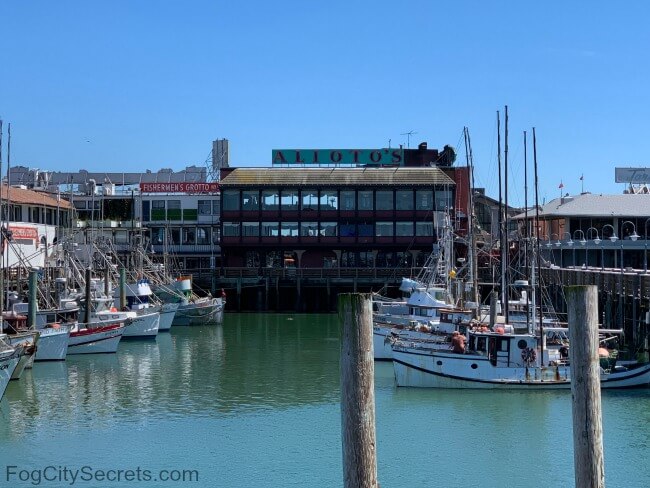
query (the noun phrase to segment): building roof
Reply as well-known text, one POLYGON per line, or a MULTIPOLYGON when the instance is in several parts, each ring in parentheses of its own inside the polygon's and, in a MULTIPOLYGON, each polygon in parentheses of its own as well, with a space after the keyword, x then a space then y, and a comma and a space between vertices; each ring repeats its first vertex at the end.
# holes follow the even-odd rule
POLYGON ((6 184, 1 185, 1 197, 4 203, 6 200, 8 194, 11 204, 18 204, 48 207, 54 208, 69 209, 73 208, 70 202, 62 198, 58 201, 57 197, 47 193, 15 187, 8 188, 6 184))
MULTIPOLYGON (((552 200, 540 208, 540 217, 545 219, 554 218, 585 217, 628 217, 632 218, 639 217, 650 217, 650 194, 625 194, 607 195, 586 193, 580 195, 564 197, 552 200)), ((524 218, 523 213, 514 218, 524 218)), ((535 214, 528 213, 529 218, 535 214)))
POLYGON ((435 167, 417 168, 394 167, 388 168, 307 168, 235 168, 219 182, 222 187, 261 187, 306 186, 320 187, 329 186, 337 187, 348 186, 393 186, 430 187, 436 185, 455 185, 455 182, 440 169, 435 167))

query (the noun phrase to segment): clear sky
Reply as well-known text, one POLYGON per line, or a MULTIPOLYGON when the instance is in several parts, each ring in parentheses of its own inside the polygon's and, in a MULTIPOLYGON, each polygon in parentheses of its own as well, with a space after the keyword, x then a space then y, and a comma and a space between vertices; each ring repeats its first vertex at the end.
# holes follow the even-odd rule
MULTIPOLYGON (((232 166, 270 166, 272 148, 378 148, 408 143, 404 133, 412 131, 411 148, 424 140, 434 149, 449 144, 459 149, 458 163, 464 163, 463 126, 470 128, 477 186, 485 187, 490 196, 498 196, 496 136, 496 111, 509 106, 509 201, 523 205, 523 131, 536 127, 541 201, 558 197, 560 181, 564 192, 579 193, 584 173, 584 190, 596 193, 622 193, 624 185, 614 183, 615 166, 650 166, 647 127, 649 101, 650 3, 642 1, 590 2, 351 0, 302 1, 4 0, 0 2, 0 117, 12 127, 12 164, 52 170, 130 171, 204 165, 216 138, 230 139, 232 166)), ((532 149, 528 169, 532 175, 532 149)))

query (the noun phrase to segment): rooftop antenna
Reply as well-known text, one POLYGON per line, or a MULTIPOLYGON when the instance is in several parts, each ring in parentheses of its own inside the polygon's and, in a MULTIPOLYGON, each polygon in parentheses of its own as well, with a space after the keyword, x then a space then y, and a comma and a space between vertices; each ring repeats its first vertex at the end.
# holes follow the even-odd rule
POLYGON ((412 130, 410 131, 405 133, 401 133, 401 135, 407 135, 407 149, 410 148, 410 136, 418 133, 416 132, 418 131, 412 130))

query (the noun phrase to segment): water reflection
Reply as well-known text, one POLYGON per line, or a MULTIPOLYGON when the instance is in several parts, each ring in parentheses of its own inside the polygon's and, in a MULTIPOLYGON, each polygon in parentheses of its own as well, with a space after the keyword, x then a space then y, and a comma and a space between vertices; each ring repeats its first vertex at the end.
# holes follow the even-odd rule
POLYGON ((332 315, 308 316, 251 314, 247 315, 227 315, 223 325, 199 327, 175 327, 170 333, 160 334, 155 341, 126 341, 120 344, 118 354, 73 356, 60 363, 39 363, 8 389, 2 412, 17 432, 54 414, 97 426, 110 425, 124 417, 208 416, 288 407, 313 403, 338 402, 338 366, 339 350, 337 317, 332 315))

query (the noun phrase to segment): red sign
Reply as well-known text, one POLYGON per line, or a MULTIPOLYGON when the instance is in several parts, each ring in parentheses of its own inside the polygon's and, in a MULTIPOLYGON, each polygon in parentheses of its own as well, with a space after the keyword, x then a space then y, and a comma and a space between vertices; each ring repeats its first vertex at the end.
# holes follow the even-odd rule
POLYGON ((9 229, 12 233, 12 239, 29 239, 38 240, 38 232, 36 228, 28 227, 22 227, 9 225, 9 229))
POLYGON ((153 183, 140 183, 140 191, 144 193, 215 193, 219 192, 219 183, 212 182, 208 183, 172 182, 153 183))

